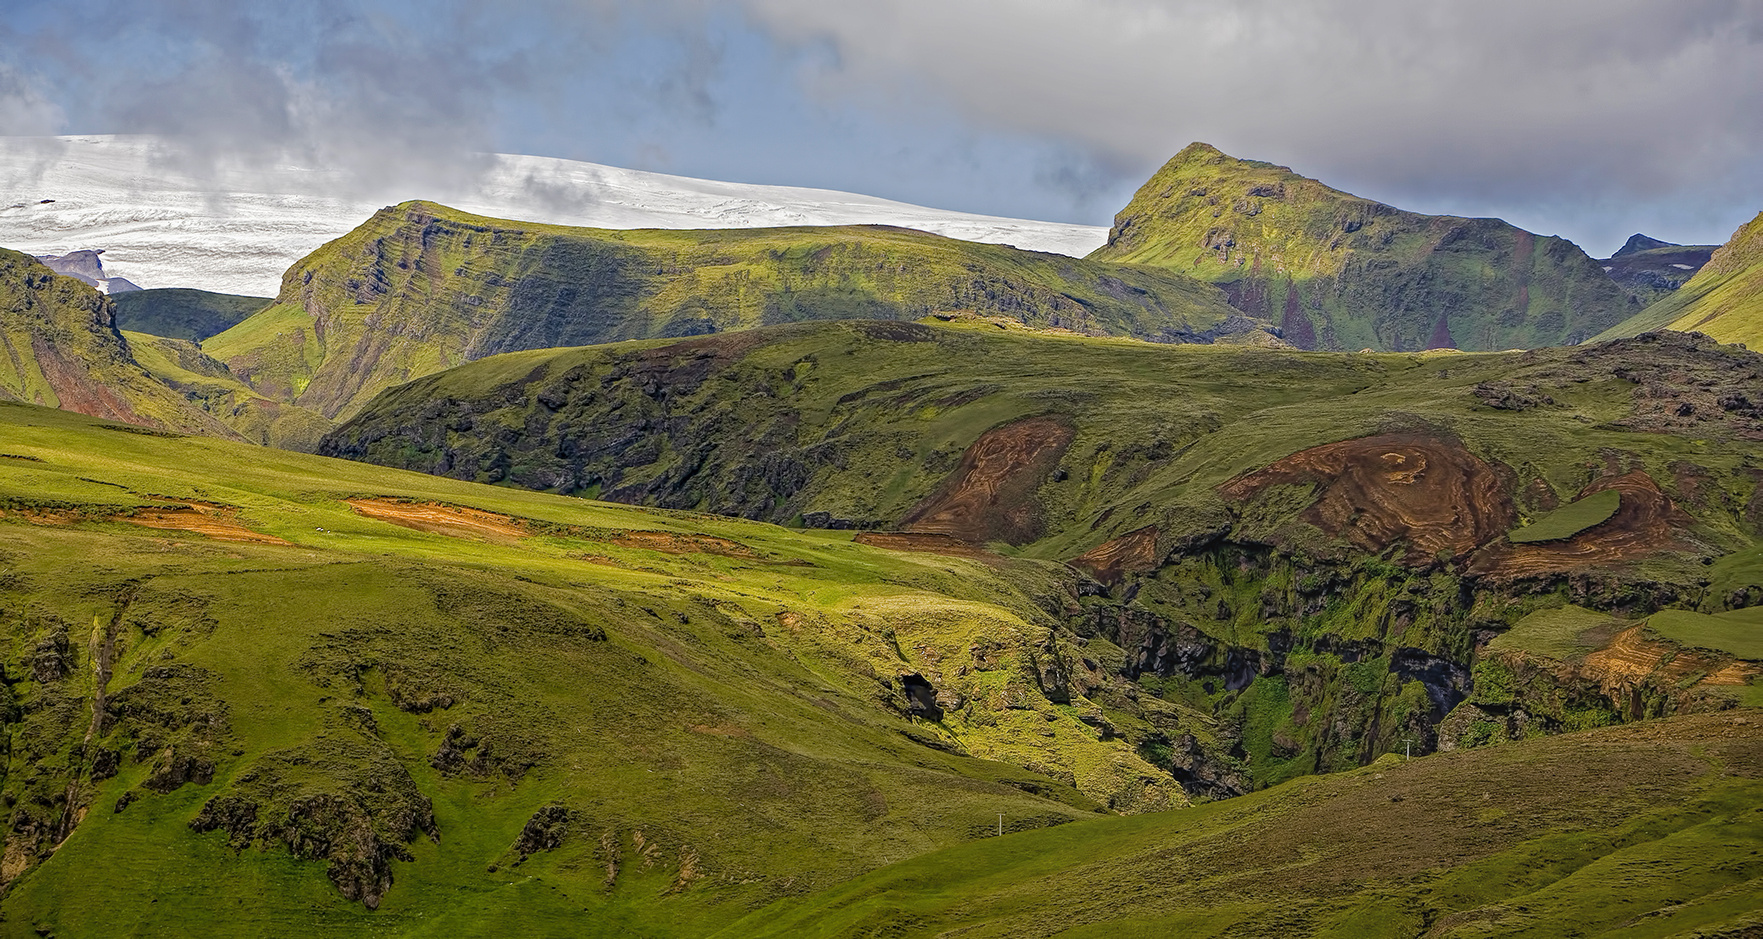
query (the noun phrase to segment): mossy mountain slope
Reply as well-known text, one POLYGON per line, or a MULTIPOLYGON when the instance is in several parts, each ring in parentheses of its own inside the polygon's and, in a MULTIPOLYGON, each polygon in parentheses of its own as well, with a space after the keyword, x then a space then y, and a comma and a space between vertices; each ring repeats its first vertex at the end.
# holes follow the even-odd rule
POLYGON ((1158 266, 1222 286, 1239 309, 1279 324, 1286 341, 1305 349, 1412 351, 1446 346, 1479 351, 1563 345, 1587 339, 1633 314, 1639 308, 1581 249, 1562 238, 1537 236, 1499 220, 1419 215, 1345 193, 1276 165, 1233 158, 1198 142, 1170 159, 1118 214, 1107 245, 1090 255, 1090 259, 1158 266))
POLYGON ((1704 333, 1721 341, 1763 348, 1763 213, 1739 229, 1729 241, 1714 252, 1708 263, 1677 291, 1598 337, 1605 339, 1636 335, 1650 330, 1663 329, 1704 333))
POLYGON ((0 404, 0 615, 5 833, 0 852, 0 935, 685 935, 702 935, 769 901, 829 886, 876 866, 993 833, 1001 812, 1010 831, 1186 803, 1178 782, 1143 756, 1133 737, 1210 733, 1204 716, 1138 696, 1121 677, 1104 673, 1053 612, 1077 601, 1077 576, 1054 565, 894 553, 828 534, 499 489, 198 437, 152 434, 58 410, 0 404))
POLYGON ((1132 679, 1160 700, 1211 715, 1219 723, 1208 735, 1141 737, 1142 750, 1198 794, 1221 794, 1364 763, 1412 738, 1419 752, 1728 704, 1748 693, 1757 668, 1728 656, 1709 660, 1730 682, 1692 688, 1647 655, 1603 678, 1548 668, 1471 700, 1488 641, 1535 611, 1576 603, 1626 617, 1674 606, 1714 613, 1763 603, 1763 507, 1757 451, 1763 432, 1763 357, 1696 337, 1660 333, 1604 345, 1503 354, 1318 354, 1054 337, 969 325, 856 322, 772 327, 745 333, 497 356, 390 390, 324 441, 321 452, 466 479, 819 527, 859 529, 878 546, 963 553, 987 550, 1073 564, 1093 578, 1086 597, 1059 614, 1104 669, 1132 679), (1510 534, 1570 503, 1607 507, 1613 490, 1617 507, 1539 540, 1510 534))
POLYGON ((1031 326, 1168 341, 1198 341, 1259 328, 1227 305, 1215 288, 1165 271, 1093 262, 882 227, 808 228, 707 231, 615 231, 558 227, 477 217, 418 201, 383 210, 347 236, 328 244, 289 270, 275 305, 203 344, 206 351, 267 396, 345 418, 383 388, 485 356, 519 350, 715 332, 770 323, 841 318, 916 318, 940 311, 1002 316, 1031 326))
POLYGON ((136 360, 127 341, 116 327, 113 301, 87 284, 55 273, 26 254, 0 249, 0 340, 5 352, 0 358, 0 399, 28 402, 159 429, 234 436, 229 428, 190 404, 155 378, 136 360))

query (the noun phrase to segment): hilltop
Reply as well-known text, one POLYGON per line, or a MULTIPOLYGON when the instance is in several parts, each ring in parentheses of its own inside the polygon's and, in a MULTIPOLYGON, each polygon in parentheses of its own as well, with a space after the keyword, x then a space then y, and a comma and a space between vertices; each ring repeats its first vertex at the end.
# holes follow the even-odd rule
POLYGON ((1216 289, 1180 275, 961 241, 904 229, 869 227, 681 231, 581 229, 484 218, 418 201, 386 209, 290 268, 274 304, 201 345, 262 395, 342 418, 385 388, 468 361, 506 351, 717 332, 764 324, 816 319, 912 319, 938 312, 1004 316, 1030 326, 1102 335, 1130 335, 1165 341, 1201 341, 1262 328, 1227 305, 1216 289))
POLYGON ((1649 305, 1672 294, 1707 264, 1718 245, 1679 245, 1636 233, 1611 257, 1599 262, 1612 279, 1632 296, 1649 305))
POLYGON ((1234 158, 1198 142, 1178 153, 1142 187, 1116 218, 1107 244, 1089 255, 1090 259, 1163 267, 1222 286, 1238 309, 1278 324, 1286 341, 1305 349, 1410 351, 1441 347, 1486 350, 1564 345, 1581 341, 1632 315, 1639 307, 1582 250, 1564 239, 1535 235, 1498 220, 1419 215, 1341 192, 1278 165, 1234 158))
POLYGON ((1739 229, 1727 243, 1714 251, 1708 262, 1676 292, 1599 336, 1600 340, 1635 335, 1649 330, 1662 329, 1704 333, 1721 341, 1763 347, 1763 213, 1739 229))

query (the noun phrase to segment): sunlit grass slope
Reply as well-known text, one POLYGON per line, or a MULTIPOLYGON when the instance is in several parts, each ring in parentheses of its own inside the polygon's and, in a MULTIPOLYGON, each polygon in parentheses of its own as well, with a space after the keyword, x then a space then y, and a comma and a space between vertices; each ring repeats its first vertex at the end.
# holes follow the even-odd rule
POLYGON ((1237 307, 1281 325, 1286 340, 1305 349, 1413 350, 1447 346, 1481 351, 1569 344, 1585 339, 1630 316, 1638 307, 1583 250, 1561 238, 1535 235, 1500 220, 1420 215, 1354 196, 1269 163, 1233 158, 1198 142, 1181 151, 1153 176, 1117 216, 1107 245, 1090 254, 1091 259, 1159 266, 1225 287, 1237 307))
POLYGON ((840 536, 488 487, 209 439, 168 435, 24 405, 0 405, 0 636, 4 636, 7 832, 1 866, 0 935, 700 935, 778 897, 806 894, 883 864, 986 835, 1002 815, 1011 831, 1184 802, 1179 788, 1119 738, 1097 733, 1099 706, 1077 693, 1049 701, 1037 668, 1065 655, 1043 608, 1069 598, 1070 574, 1026 562, 994 563, 866 549, 840 536), (938 713, 916 718, 906 675, 964 661, 965 682, 938 688, 938 713))

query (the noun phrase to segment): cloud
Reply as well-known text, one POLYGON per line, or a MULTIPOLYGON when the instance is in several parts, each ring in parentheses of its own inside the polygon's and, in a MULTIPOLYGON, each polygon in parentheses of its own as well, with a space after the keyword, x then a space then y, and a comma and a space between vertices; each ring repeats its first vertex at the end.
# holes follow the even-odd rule
POLYGON ((59 133, 65 123, 65 116, 61 108, 51 101, 34 78, 0 61, 0 134, 12 136, 45 136, 59 133))
POLYGON ((1522 205, 1526 200, 1585 210, 1600 199, 1730 200, 1730 187, 1754 178, 1763 149, 1763 3, 1758 0, 1586 0, 1443 2, 1436 0, 998 0, 870 0, 858 5, 813 0, 744 0, 752 15, 785 41, 834 47, 810 82, 822 92, 904 105, 931 95, 996 128, 1066 138, 1134 166, 1154 165, 1194 138, 1240 155, 1292 163, 1303 173, 1439 203, 1522 205))

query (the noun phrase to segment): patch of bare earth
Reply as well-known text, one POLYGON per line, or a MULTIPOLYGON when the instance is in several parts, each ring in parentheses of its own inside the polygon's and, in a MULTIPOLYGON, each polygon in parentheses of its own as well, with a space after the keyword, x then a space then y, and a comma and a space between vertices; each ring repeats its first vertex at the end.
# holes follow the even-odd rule
POLYGON ((1153 570, 1158 566, 1160 559, 1156 549, 1159 530, 1156 526, 1147 526, 1102 544, 1072 560, 1068 564, 1087 572, 1103 583, 1111 585, 1118 584, 1126 573, 1141 573, 1153 570))
POLYGON ((1378 435, 1310 448, 1225 483, 1219 491, 1228 501, 1246 501, 1272 485, 1314 483, 1320 488, 1317 500, 1302 517, 1330 536, 1342 536, 1362 550, 1378 553, 1399 541, 1406 541, 1408 563, 1428 563, 1441 556, 1459 558, 1509 530, 1516 521, 1507 475, 1467 451, 1460 443, 1419 434, 1404 433, 1378 435))
POLYGON ((1756 665, 1683 647, 1648 636, 1644 625, 1637 625, 1618 634, 1608 646, 1587 656, 1580 668, 1581 673, 1599 682, 1608 693, 1650 680, 1662 685, 1684 688, 1694 685, 1732 686, 1745 684, 1760 671, 1756 665))
POLYGON ((994 553, 946 534, 932 533, 889 532, 865 532, 854 536, 853 543, 890 550, 934 553, 965 557, 984 558, 997 557, 994 553))
POLYGON ((360 515, 415 530, 455 537, 465 537, 503 543, 516 541, 531 534, 529 527, 525 521, 509 516, 464 506, 435 503, 404 502, 392 499, 347 499, 348 504, 360 515))
POLYGON ((972 545, 998 541, 1021 545, 1037 538, 1043 523, 1035 495, 1059 461, 1075 435, 1075 429, 1057 417, 1045 416, 1021 419, 983 433, 965 452, 959 466, 933 493, 906 514, 899 527, 903 533, 940 534, 972 545))
POLYGON ((1677 507, 1645 471, 1635 470, 1622 475, 1597 480, 1585 487, 1576 498, 1583 498, 1599 491, 1614 490, 1620 492, 1620 507, 1611 518, 1569 538, 1557 541, 1515 545, 1503 538, 1479 551, 1470 561, 1468 572, 1506 581, 1568 572, 1622 563, 1678 547, 1682 542, 1679 533, 1693 523, 1690 517, 1677 507))
POLYGON ((623 547, 640 549, 672 554, 684 554, 703 553, 748 560, 757 559, 759 554, 742 543, 717 536, 657 531, 626 531, 609 538, 610 543, 623 547))
POLYGON ((281 545, 290 545, 286 540, 252 530, 238 521, 236 508, 202 503, 187 503, 177 506, 137 509, 132 514, 115 516, 115 520, 159 530, 192 532, 219 541, 281 545))

